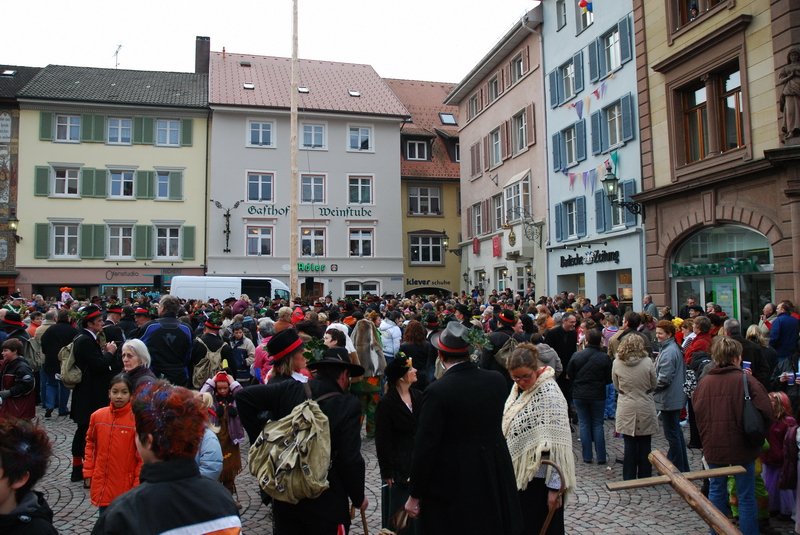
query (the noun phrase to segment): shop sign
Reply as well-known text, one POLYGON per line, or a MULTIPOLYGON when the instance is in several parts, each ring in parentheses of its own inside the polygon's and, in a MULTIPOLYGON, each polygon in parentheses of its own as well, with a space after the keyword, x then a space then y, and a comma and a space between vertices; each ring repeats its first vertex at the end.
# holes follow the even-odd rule
MULTIPOLYGON (((324 207, 316 207, 318 217, 338 217, 342 218, 353 217, 373 217, 372 209, 347 207, 345 208, 336 207, 332 208, 324 207)), ((277 207, 273 205, 266 205, 260 206, 250 205, 247 211, 249 215, 274 216, 288 216, 290 208, 289 206, 281 207, 277 207)))
POLYGON ((10 143, 11 139, 11 131, 12 119, 10 114, 6 113, 0 113, 0 143, 10 143))
POLYGON ((406 286, 450 286, 451 282, 448 280, 434 280, 424 279, 406 278, 406 286))
POLYGON ((578 254, 574 255, 562 256, 560 258, 560 267, 570 267, 582 265, 588 265, 602 263, 607 263, 611 262, 616 263, 620 262, 620 251, 593 250, 595 251, 589 251, 582 255, 578 254))
POLYGON ((140 275, 139 271, 121 271, 107 270, 105 273, 106 280, 114 280, 115 278, 126 277, 139 277, 140 275))
POLYGON ((472 243, 473 254, 477 256, 481 255, 480 254, 481 244, 480 240, 476 237, 474 237, 472 243))
POLYGON ((501 245, 501 238, 498 234, 492 237, 492 247, 493 257, 498 257, 502 256, 501 245))
POLYGON ((739 259, 729 258, 720 263, 675 264, 674 262, 671 266, 672 277, 700 276, 707 275, 725 275, 734 274, 751 273, 763 271, 761 267, 756 261, 756 256, 748 259, 739 259))
POLYGON ((326 265, 317 263, 310 263, 298 262, 297 266, 298 272, 324 272, 326 269, 326 265))

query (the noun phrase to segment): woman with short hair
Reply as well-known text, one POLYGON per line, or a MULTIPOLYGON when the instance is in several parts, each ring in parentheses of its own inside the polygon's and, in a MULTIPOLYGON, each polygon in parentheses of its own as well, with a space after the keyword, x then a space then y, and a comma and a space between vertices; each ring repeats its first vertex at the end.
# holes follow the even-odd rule
POLYGON ((123 371, 127 375, 133 386, 132 395, 141 385, 154 382, 158 379, 150 369, 151 357, 146 345, 139 339, 134 338, 126 341, 122 347, 122 355, 123 371))

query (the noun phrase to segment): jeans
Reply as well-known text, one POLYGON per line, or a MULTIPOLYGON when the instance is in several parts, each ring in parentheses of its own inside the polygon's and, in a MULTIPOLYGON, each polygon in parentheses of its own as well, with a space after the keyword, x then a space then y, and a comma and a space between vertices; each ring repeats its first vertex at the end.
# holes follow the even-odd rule
POLYGON ((42 404, 45 409, 53 409, 58 408, 58 415, 64 415, 68 412, 67 403, 69 399, 70 390, 65 387, 61 381, 56 379, 54 374, 50 374, 45 372, 44 368, 40 368, 40 380, 42 396, 42 404))
POLYGON ((628 480, 648 477, 652 476, 652 466, 648 458, 648 456, 651 451, 651 435, 635 436, 623 435, 624 439, 623 480, 628 480))
POLYGON ((685 441, 682 430, 680 426, 680 409, 675 410, 662 410, 660 416, 661 421, 664 434, 669 446, 667 457, 670 462, 674 464, 679 471, 686 472, 690 470, 687 451, 685 441))
POLYGON ((605 418, 615 418, 617 401, 617 395, 616 390, 613 383, 609 383, 606 387, 605 414, 605 418))
MULTIPOLYGON (((741 463, 747 472, 734 476, 738 498, 739 518, 739 527, 743 535, 758 535, 759 531, 755 493, 755 471, 754 460, 747 463, 741 463)), ((730 516, 729 497, 727 486, 727 476, 710 478, 709 487, 709 499, 716 508, 725 515, 730 516)), ((724 465, 709 463, 709 468, 716 468, 730 465, 724 465)), ((714 534, 714 529, 708 532, 714 534)))
POLYGON ((586 462, 592 462, 592 443, 594 443, 598 463, 606 463, 606 447, 604 433, 604 419, 605 399, 595 400, 573 399, 574 404, 578 414, 583 460, 586 462))

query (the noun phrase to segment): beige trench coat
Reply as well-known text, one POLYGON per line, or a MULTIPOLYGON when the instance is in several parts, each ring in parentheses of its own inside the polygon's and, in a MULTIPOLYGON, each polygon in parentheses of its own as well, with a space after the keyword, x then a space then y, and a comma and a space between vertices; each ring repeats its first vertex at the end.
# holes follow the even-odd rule
POLYGON ((626 362, 615 358, 612 367, 612 381, 619 394, 617 403, 616 420, 616 432, 631 436, 643 436, 655 434, 659 428, 655 405, 652 392, 657 383, 654 365, 649 357, 638 359, 629 358, 626 362))

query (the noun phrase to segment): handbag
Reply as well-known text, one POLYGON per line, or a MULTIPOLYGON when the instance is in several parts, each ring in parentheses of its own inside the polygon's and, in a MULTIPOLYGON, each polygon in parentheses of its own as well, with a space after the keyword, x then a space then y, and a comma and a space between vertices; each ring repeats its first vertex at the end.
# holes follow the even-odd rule
POLYGON ((754 405, 750 396, 747 379, 747 374, 743 372, 744 395, 743 424, 743 430, 745 434, 746 441, 753 447, 760 447, 765 440, 767 428, 766 424, 762 415, 754 405))

